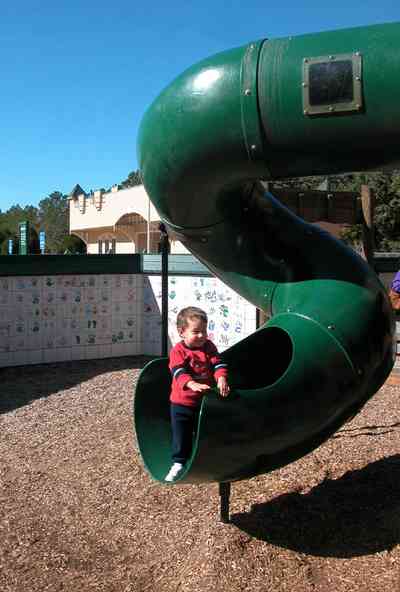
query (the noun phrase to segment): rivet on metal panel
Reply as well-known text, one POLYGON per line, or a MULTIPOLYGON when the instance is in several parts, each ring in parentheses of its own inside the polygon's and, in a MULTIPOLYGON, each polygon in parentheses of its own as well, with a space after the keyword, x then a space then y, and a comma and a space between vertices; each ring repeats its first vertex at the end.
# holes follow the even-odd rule
POLYGON ((304 58, 303 62, 304 60, 304 63, 308 63, 308 58, 304 58))
POLYGON ((336 109, 332 106, 329 106, 329 111, 332 112, 336 109))
POLYGON ((306 109, 302 112, 306 115, 309 113, 307 109, 306 109))
POLYGON ((307 87, 308 86, 306 82, 303 82, 302 85, 302 87, 307 87))
POLYGON ((331 60, 335 59, 335 56, 334 55, 330 55, 329 58, 331 60))
POLYGON ((360 104, 356 104, 356 109, 361 109, 361 105, 360 104))
POLYGON ((334 330, 335 328, 335 326, 333 325, 328 325, 328 329, 330 330, 334 330))
POLYGON ((254 143, 252 146, 251 144, 251 150, 254 151, 258 148, 257 147, 254 143))
POLYGON ((246 90, 245 88, 244 94, 247 96, 251 95, 251 89, 247 88, 246 90))

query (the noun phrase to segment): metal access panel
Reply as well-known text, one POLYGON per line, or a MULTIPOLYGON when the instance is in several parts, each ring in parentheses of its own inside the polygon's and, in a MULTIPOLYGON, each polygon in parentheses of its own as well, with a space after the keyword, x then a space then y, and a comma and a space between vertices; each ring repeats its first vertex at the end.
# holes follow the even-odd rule
POLYGON ((303 111, 305 115, 331 115, 349 112, 358 112, 363 108, 362 85, 362 57, 360 52, 353 53, 323 56, 312 58, 303 58, 303 111))

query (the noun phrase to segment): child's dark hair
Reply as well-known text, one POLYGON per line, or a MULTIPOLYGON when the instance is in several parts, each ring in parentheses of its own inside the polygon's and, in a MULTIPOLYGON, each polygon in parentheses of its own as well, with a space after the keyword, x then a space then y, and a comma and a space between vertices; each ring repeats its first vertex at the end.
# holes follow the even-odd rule
POLYGON ((206 312, 197 307, 192 306, 181 309, 177 316, 177 329, 184 329, 188 325, 188 321, 192 319, 198 319, 203 322, 207 324, 208 318, 206 312))

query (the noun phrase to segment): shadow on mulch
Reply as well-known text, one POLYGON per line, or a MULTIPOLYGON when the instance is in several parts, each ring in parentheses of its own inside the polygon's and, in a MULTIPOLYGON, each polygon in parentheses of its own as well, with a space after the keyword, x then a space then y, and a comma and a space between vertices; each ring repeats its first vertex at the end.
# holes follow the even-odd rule
POLYGON ((253 505, 250 512, 233 514, 230 521, 243 531, 256 538, 277 546, 316 556, 346 558, 373 554, 385 550, 390 550, 400 542, 400 455, 394 455, 369 464, 361 470, 350 471, 337 480, 326 480, 306 494, 295 492, 289 493, 265 503, 253 505))
POLYGON ((126 357, 101 359, 93 360, 84 360, 18 367, 5 368, 0 371, 0 415, 23 406, 33 401, 70 388, 101 374, 113 371, 132 369, 141 369, 153 357, 137 356, 130 356, 126 357))
POLYGON ((354 438, 366 436, 379 437, 387 434, 397 430, 400 426, 400 422, 396 422, 392 424, 374 425, 357 426, 353 428, 342 428, 335 434, 331 437, 332 439, 343 438, 354 438))

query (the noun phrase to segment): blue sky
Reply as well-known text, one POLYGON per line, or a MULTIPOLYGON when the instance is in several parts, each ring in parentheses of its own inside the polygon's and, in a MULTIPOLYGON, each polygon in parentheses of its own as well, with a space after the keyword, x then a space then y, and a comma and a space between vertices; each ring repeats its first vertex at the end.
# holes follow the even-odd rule
POLYGON ((77 182, 86 190, 107 187, 122 180, 137 167, 136 138, 141 118, 146 108, 163 87, 189 65, 213 53, 265 37, 275 37, 400 20, 400 0, 366 0, 325 2, 310 0, 275 2, 255 0, 177 0, 145 2, 118 0, 14 0, 0 4, 0 73, 1 81, 0 116, 0 209, 4 211, 14 204, 35 205, 55 189, 68 194, 77 182))

